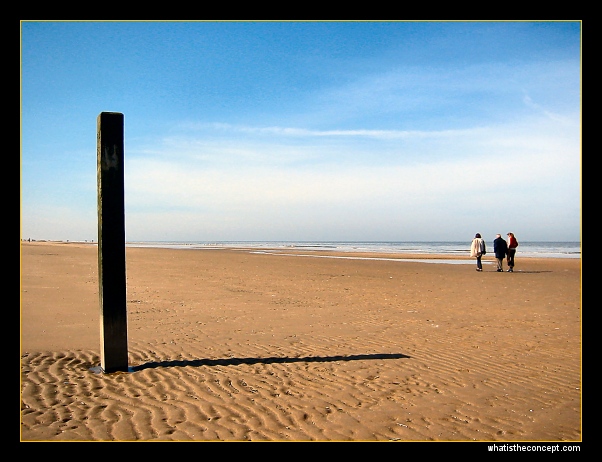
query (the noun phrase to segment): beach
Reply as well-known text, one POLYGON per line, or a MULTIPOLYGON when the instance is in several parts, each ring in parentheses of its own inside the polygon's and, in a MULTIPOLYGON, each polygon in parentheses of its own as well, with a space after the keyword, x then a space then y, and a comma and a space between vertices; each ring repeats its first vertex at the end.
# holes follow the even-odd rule
POLYGON ((21 242, 21 441, 407 441, 580 442, 582 437, 582 373, 581 259, 523 258, 518 250, 514 273, 497 273, 488 253, 483 273, 476 272, 474 264, 425 263, 417 255, 340 255, 335 252, 258 252, 242 248, 202 249, 126 248, 129 372, 99 373, 100 343, 97 246, 90 243, 21 242))

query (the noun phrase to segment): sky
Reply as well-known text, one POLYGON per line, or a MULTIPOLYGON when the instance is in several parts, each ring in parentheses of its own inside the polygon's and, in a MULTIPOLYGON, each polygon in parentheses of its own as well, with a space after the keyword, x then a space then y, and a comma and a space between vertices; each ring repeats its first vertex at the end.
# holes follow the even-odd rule
POLYGON ((21 151, 21 239, 97 241, 97 116, 104 111, 124 114, 125 241, 468 241, 478 232, 487 238, 512 231, 523 241, 581 241, 581 21, 413 21, 130 21, 21 21, 21 151))

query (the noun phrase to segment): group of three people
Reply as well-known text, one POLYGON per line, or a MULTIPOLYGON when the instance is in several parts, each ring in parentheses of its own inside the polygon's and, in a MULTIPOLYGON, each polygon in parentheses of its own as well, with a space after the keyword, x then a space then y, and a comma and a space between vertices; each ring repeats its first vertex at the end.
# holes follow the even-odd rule
MULTIPOLYGON (((517 240, 512 232, 509 232, 507 241, 502 238, 501 234, 497 234, 493 244, 497 267, 497 272, 503 272, 503 262, 506 257, 508 268, 507 272, 513 272, 514 264, 514 258, 518 244, 517 240)), ((482 271, 482 256, 486 254, 486 245, 484 240, 479 233, 477 233, 471 244, 471 257, 476 257, 477 271, 482 271)))

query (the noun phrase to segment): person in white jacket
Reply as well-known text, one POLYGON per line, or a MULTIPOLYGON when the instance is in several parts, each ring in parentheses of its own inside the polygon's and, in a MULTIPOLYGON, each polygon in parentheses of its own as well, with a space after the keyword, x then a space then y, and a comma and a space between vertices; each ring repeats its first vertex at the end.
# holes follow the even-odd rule
POLYGON ((481 236, 480 233, 476 233, 475 237, 471 244, 471 251, 470 256, 476 258, 477 271, 482 271, 482 266, 481 257, 486 254, 486 245, 484 240, 481 236))

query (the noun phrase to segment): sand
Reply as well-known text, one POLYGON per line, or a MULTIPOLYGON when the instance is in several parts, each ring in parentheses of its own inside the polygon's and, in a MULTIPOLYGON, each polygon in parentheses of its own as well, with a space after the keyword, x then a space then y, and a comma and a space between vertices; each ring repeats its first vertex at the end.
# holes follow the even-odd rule
POLYGON ((28 242, 21 244, 21 441, 405 441, 580 442, 582 437, 582 374, 581 259, 526 259, 517 254, 515 273, 497 273, 488 255, 483 273, 475 272, 475 264, 437 264, 418 262, 316 258, 253 253, 244 249, 177 250, 127 247, 127 292, 129 372, 97 373, 94 368, 100 365, 100 335, 96 244, 28 242))

